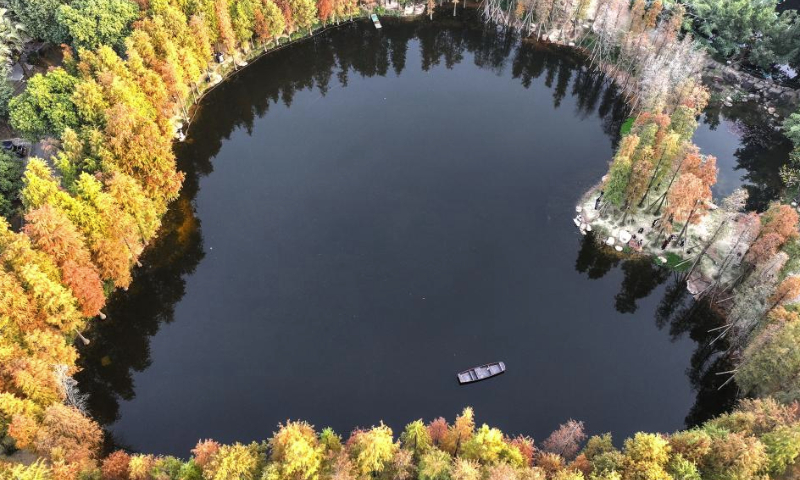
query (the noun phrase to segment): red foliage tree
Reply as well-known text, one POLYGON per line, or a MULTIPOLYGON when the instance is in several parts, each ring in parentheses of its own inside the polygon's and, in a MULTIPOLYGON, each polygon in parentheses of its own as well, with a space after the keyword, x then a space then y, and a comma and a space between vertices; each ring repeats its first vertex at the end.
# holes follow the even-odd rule
POLYGON ((428 428, 428 432, 434 445, 438 445, 445 439, 447 435, 449 430, 449 426, 447 422, 443 417, 439 417, 430 422, 427 427, 428 428))
POLYGON ((323 22, 327 22, 331 16, 334 8, 334 4, 333 0, 317 0, 317 6, 318 16, 323 22))
POLYGON ((543 443, 543 449, 547 451, 561 456, 567 459, 574 458, 580 448, 580 444, 586 437, 584 430, 584 423, 570 419, 564 424, 563 424, 546 439, 543 443))
POLYGON ((207 439, 209 440, 203 440, 198 442, 194 449, 191 451, 198 466, 203 467, 210 463, 219 450, 220 444, 213 440, 207 439))
POLYGON ((533 462, 534 453, 535 453, 534 441, 530 437, 522 436, 521 435, 516 437, 509 442, 512 446, 516 447, 522 454, 525 460, 527 466, 531 466, 533 462))
POLYGON ((103 460, 101 468, 103 480, 129 480, 129 468, 130 456, 123 451, 119 450, 112 453, 103 460))
POLYGON ((774 204, 764 213, 763 222, 762 234, 775 233, 779 235, 786 241, 794 238, 798 236, 797 226, 798 224, 798 213, 790 205, 774 204))
POLYGON ((99 274, 92 264, 79 264, 71 260, 67 260, 62 267, 63 277, 63 282, 69 287, 80 304, 81 312, 85 317, 93 317, 99 314, 101 309, 105 304, 105 297, 101 280, 99 274))

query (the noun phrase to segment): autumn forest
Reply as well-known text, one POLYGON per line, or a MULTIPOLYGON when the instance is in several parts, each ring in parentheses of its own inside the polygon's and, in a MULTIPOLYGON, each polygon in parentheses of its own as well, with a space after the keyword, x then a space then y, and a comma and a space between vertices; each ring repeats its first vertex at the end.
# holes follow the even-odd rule
MULTIPOLYGON (((800 69, 800 16, 770 0, 496 0, 426 3, 341 0, 0 0, 3 76, 0 106, 7 141, 0 161, 0 480, 282 480, 286 479, 559 480, 714 480, 787 479, 800 477, 800 172, 800 94, 776 72, 800 69), (436 138, 401 122, 426 108, 425 88, 398 83, 373 98, 364 78, 413 78, 412 58, 425 76, 446 75, 454 95, 511 72, 514 95, 532 96, 538 81, 547 86, 555 119, 571 106, 575 133, 589 139, 572 149, 556 147, 565 158, 534 174, 509 161, 497 192, 547 190, 552 178, 570 178, 566 202, 548 190, 545 211, 525 211, 541 223, 558 214, 571 231, 546 238, 555 254, 569 249, 576 276, 596 280, 621 264, 622 290, 614 299, 615 315, 654 309, 657 331, 669 324, 674 339, 686 331, 697 344, 687 371, 698 400, 685 425, 668 432, 637 432, 624 439, 597 432, 579 418, 565 418, 542 440, 490 426, 460 397, 457 417, 414 420, 404 426, 380 423, 346 433, 287 419, 255 442, 201 439, 181 457, 144 453, 115 440, 108 427, 119 418, 120 401, 133 398, 131 371, 143 372, 152 362, 149 342, 162 321, 169 324, 180 299, 195 292, 185 279, 222 242, 200 240, 199 210, 212 208, 196 193, 211 170, 224 179, 225 165, 211 163, 242 130, 252 139, 268 109, 297 132, 302 130, 295 112, 309 111, 332 153, 342 137, 394 134, 379 145, 386 152, 411 138, 427 148, 465 128, 480 128, 481 112, 451 113, 445 106, 430 114, 432 125, 453 123, 436 138), (713 106, 733 102, 718 92, 731 80, 708 80, 713 65, 767 78, 782 93, 777 107, 761 108, 765 129, 794 148, 770 174, 780 182, 779 192, 757 206, 750 197, 757 181, 715 194, 722 171, 716 153, 696 146, 697 133, 713 106), (363 89, 362 108, 394 110, 388 122, 346 120, 352 131, 338 134, 316 102, 343 89, 363 89), (442 34, 389 35, 404 25, 423 25, 442 34), (295 93, 317 90, 314 97, 290 111, 295 93), (380 33, 366 19, 372 12, 388 19, 380 33), (257 66, 279 54, 286 71, 257 66), (576 173, 571 158, 605 170, 576 173), (388 103, 409 92, 415 91, 408 109, 388 103), (120 354, 122 341, 136 342, 137 356, 120 354), (212 116, 222 134, 203 131, 212 116), (657 307, 647 299, 656 290, 665 296, 657 307), (424 5, 425 14, 393 19, 424 5), (419 54, 406 53, 407 43, 420 42, 419 54), (97 365, 125 372, 113 379, 97 365), (352 29, 338 38, 323 37, 336 30, 352 29), (702 402, 714 404, 707 414, 698 411, 702 402), (587 158, 608 149, 608 158, 587 158)), ((453 226, 442 219, 472 208, 496 230, 515 225, 516 217, 470 204, 472 193, 450 196, 452 205, 418 224, 409 215, 384 224, 387 211, 419 201, 425 214, 447 203, 395 181, 406 174, 399 169, 384 177, 370 167, 395 168, 349 164, 375 190, 339 204, 326 196, 341 173, 319 163, 320 178, 278 164, 270 180, 252 187, 243 177, 223 195, 269 190, 240 224, 271 213, 278 219, 306 181, 316 190, 295 210, 324 225, 319 242, 338 245, 303 259, 309 271, 267 263, 290 285, 320 282, 337 302, 350 301, 335 286, 351 279, 314 273, 330 254, 337 275, 359 256, 370 256, 368 236, 399 250, 431 237, 448 247, 422 247, 390 269, 400 278, 419 276, 412 258, 424 250, 442 248, 419 264, 445 264, 452 252, 462 252, 441 232, 450 229, 467 243, 473 219, 453 226), (343 241, 323 218, 331 218, 364 236, 343 241), (379 191, 391 191, 389 207, 371 211, 368 204, 383 205, 379 191), (351 208, 370 222, 336 216, 351 208)), ((277 246, 257 244, 256 254, 279 258, 314 235, 304 221, 296 238, 268 236, 277 246)), ((219 317, 210 329, 218 343, 202 355, 222 355, 236 320, 219 317)), ((410 146, 436 186, 427 189, 448 191, 450 176, 410 146)), ((469 163, 469 143, 460 150, 450 147, 486 186, 492 173, 469 163)), ((498 103, 515 104, 522 97, 474 98, 487 113, 498 103)), ((480 290, 489 291, 493 268, 476 261, 480 290)), ((445 317, 462 315, 463 327, 507 338, 481 323, 472 326, 467 312, 447 313, 445 317)), ((435 296, 408 290, 406 303, 435 304, 435 296)), ((516 130, 490 118, 493 139, 516 130)), ((487 205, 505 204, 501 193, 482 189, 487 205)), ((387 279, 365 268, 361 281, 376 285, 387 279)), ((288 285, 273 295, 276 303, 297 293, 288 285)), ((225 313, 270 309, 238 303, 225 313)), ((303 298, 291 304, 300 312, 319 299, 303 298)), ((386 303, 405 315, 407 305, 387 296, 386 303)), ((261 288, 269 273, 259 273, 247 288, 261 288)), ((247 146, 236 154, 243 159, 262 148, 247 146)), ((412 282, 397 282, 382 290, 400 291, 412 282)), ((547 397, 547 385, 535 385, 537 395, 547 397)), ((476 246, 496 245, 480 234, 476 246)), ((389 257, 382 250, 368 266, 389 257)), ((472 183, 464 173, 459 188, 472 183)))

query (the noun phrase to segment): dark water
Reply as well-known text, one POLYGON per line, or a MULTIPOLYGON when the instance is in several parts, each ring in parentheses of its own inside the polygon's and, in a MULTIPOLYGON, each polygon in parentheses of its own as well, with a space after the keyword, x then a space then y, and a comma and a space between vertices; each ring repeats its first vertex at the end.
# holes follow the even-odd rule
POLYGON ((129 291, 116 293, 108 307, 108 319, 91 332, 92 344, 83 351, 81 387, 91 394, 91 409, 119 444, 141 451, 185 455, 200 437, 227 442, 268 438, 280 420, 299 418, 343 432, 384 421, 396 430, 415 418, 453 417, 467 404, 476 408, 478 421, 541 439, 569 417, 584 420, 590 433, 612 431, 619 439, 639 430, 673 431, 730 407, 733 392, 714 373, 727 368, 707 333, 717 322, 703 305, 691 305, 679 280, 645 260, 621 261, 578 234, 571 220, 577 198, 604 174, 627 109, 607 81, 567 52, 519 42, 512 37, 444 18, 435 21, 403 22, 387 19, 380 33, 367 24, 351 25, 270 55, 246 69, 207 97, 178 153, 187 180, 181 198, 172 205, 160 237, 148 251, 129 291), (458 387, 454 373, 495 359, 507 362, 508 374, 477 385, 458 387))
POLYGON ((729 108, 714 106, 709 107, 701 118, 694 140, 703 152, 716 155, 719 172, 718 181, 713 190, 715 198, 719 199, 728 195, 737 187, 743 187, 749 192, 748 209, 764 211, 770 202, 779 196, 783 184, 778 173, 781 166, 787 162, 793 147, 790 141, 774 128, 767 113, 755 103, 747 103, 729 108))

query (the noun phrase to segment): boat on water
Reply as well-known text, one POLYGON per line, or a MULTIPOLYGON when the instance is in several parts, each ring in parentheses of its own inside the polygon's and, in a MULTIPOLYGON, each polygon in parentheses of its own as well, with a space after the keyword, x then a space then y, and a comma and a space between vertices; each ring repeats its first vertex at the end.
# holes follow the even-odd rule
POLYGON ((495 362, 471 368, 457 374, 459 384, 465 384, 477 382, 489 378, 505 373, 506 367, 503 361, 499 362, 495 362))
POLYGON ((373 13, 373 14, 370 15, 371 20, 372 20, 375 27, 375 28, 380 29, 382 28, 382 26, 379 20, 377 15, 373 13))

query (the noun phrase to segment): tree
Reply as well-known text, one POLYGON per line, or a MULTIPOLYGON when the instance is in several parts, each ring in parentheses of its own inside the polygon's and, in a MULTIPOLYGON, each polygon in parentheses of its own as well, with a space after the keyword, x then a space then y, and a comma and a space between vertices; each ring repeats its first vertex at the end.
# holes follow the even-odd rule
POLYGON ((69 4, 61 5, 58 9, 56 19, 71 40, 72 45, 77 48, 94 49, 101 45, 108 45, 118 50, 122 47, 123 41, 130 31, 130 25, 139 15, 139 8, 136 4, 128 0, 75 0, 69 4))
POLYGON ((10 153, 3 150, 0 154, 0 216, 9 218, 14 214, 19 198, 19 193, 23 185, 22 179, 23 167, 22 161, 10 153))
POLYGON ((624 443, 624 453, 626 457, 624 465, 624 477, 633 479, 666 480, 670 478, 665 469, 669 460, 670 448, 668 441, 660 435, 641 433, 636 433, 633 438, 626 439, 624 443))
POLYGON ((800 389, 795 382, 800 372, 800 349, 795 348, 800 340, 800 321, 785 323, 778 323, 772 322, 765 326, 749 344, 744 351, 742 363, 735 373, 736 383, 746 392, 751 392, 757 395, 771 395, 783 402, 790 402, 800 400, 800 389))
POLYGON ((257 36, 262 43, 265 43, 272 38, 276 43, 278 38, 284 31, 286 27, 284 18, 278 6, 272 0, 262 0, 262 9, 256 11, 255 20, 255 28, 257 36))
POLYGON ((769 300, 771 304, 769 311, 780 305, 787 303, 793 303, 800 294, 800 276, 789 276, 778 285, 775 291, 769 300))
POLYGON ((512 447, 517 449, 522 455, 525 461, 525 466, 529 467, 533 464, 533 460, 536 450, 534 446, 534 442, 532 438, 520 435, 513 439, 510 443, 512 447))
POLYGON ((560 455, 566 459, 570 459, 574 458, 580 448, 581 442, 587 438, 584 432, 584 423, 570 419, 551 434, 542 444, 545 450, 560 455))
POLYGON ((69 74, 62 68, 56 68, 44 75, 38 74, 29 79, 25 92, 9 101, 9 119, 12 127, 21 132, 26 138, 35 141, 45 136, 58 136, 67 128, 76 128, 78 124, 78 114, 72 98, 78 80, 69 74))
POLYGON ((781 178, 786 185, 790 187, 795 186, 800 183, 800 112, 793 114, 787 118, 783 125, 783 130, 784 134, 794 145, 794 149, 790 156, 790 161, 781 167, 780 172, 781 178))
POLYGON ((221 446, 218 442, 209 439, 199 441, 195 447, 192 451, 191 450, 195 463, 201 467, 201 468, 209 465, 218 452, 221 446))
POLYGON ((177 170, 170 138, 163 134, 162 126, 154 119, 149 117, 143 112, 128 104, 118 103, 109 109, 106 130, 108 149, 113 155, 109 160, 120 170, 141 182, 148 197, 160 203, 176 199, 183 177, 177 170))
POLYGON ((304 422, 287 422, 286 426, 281 424, 278 431, 270 441, 271 455, 270 475, 276 475, 276 479, 313 479, 317 477, 321 468, 323 453, 316 434, 312 426, 304 422))
POLYGON ((248 43, 252 38, 254 34, 254 17, 256 9, 255 0, 236 0, 231 3, 231 15, 230 13, 231 23, 237 42, 242 45, 248 43))
POLYGON ((221 446, 210 462, 204 469, 204 478, 211 480, 257 480, 264 463, 262 456, 257 444, 253 443, 248 445, 244 445, 240 443, 230 445, 221 446))
POLYGON ((310 31, 316 19, 317 13, 317 8, 314 0, 288 0, 288 3, 291 9, 292 15, 292 23, 296 28, 310 31))
POLYGON ((33 38, 47 41, 54 44, 59 44, 67 41, 66 34, 56 20, 58 8, 63 4, 68 2, 64 0, 7 0, 5 3, 15 15, 26 27, 28 34, 33 38))
POLYGON ((235 36, 232 25, 229 12, 229 5, 228 0, 215 0, 215 11, 217 23, 217 34, 221 47, 221 51, 225 53, 233 54, 236 47, 236 43, 235 36))
POLYGON ((783 128, 783 132, 786 137, 791 141, 792 141, 796 148, 800 148, 800 111, 792 114, 784 121, 783 128))
POLYGON ((505 462, 517 467, 521 467, 525 464, 525 460, 521 452, 516 448, 510 445, 501 431, 495 428, 491 428, 484 423, 471 437, 463 446, 463 452, 462 456, 466 459, 475 460, 484 465, 492 465, 501 462, 505 462))
POLYGON ((422 454, 433 446, 431 437, 423 421, 421 419, 412 422, 407 425, 400 437, 400 441, 403 448, 412 451, 415 458, 419 458, 422 454))
POLYGON ((18 60, 28 39, 27 31, 24 25, 12 18, 9 11, 5 8, 0 8, 0 67, 6 67, 18 60))
POLYGON ((452 480, 480 480, 482 477, 480 468, 480 464, 473 460, 469 460, 461 458, 456 458, 454 463, 451 476, 452 480))
POLYGON ((355 464, 356 469, 362 475, 366 475, 381 474, 392 459, 398 447, 394 442, 392 431, 389 427, 382 424, 367 430, 355 430, 352 434, 347 443, 348 451, 355 464))
POLYGON ((759 232, 748 249, 745 259, 752 265, 759 265, 773 258, 778 251, 789 241, 798 237, 797 227, 798 221, 798 214, 792 207, 775 203, 761 216, 761 227, 759 232))
POLYGON ((780 17, 776 11, 776 0, 690 0, 687 4, 693 12, 693 25, 695 30, 702 35, 706 44, 716 52, 726 57, 735 57, 739 60, 752 60, 764 68, 781 59, 773 49, 775 38, 770 38, 776 24, 785 28, 790 26, 785 22, 792 21, 789 17, 780 17), (757 54, 753 55, 754 49, 757 54))
POLYGON ((449 428, 447 421, 442 417, 438 417, 429 423, 427 427, 429 435, 434 446, 438 446, 442 443, 446 436, 449 428))
POLYGON ((702 480, 700 473, 696 464, 693 462, 684 458, 680 455, 675 455, 670 461, 667 467, 667 470, 671 478, 678 480, 702 480))
POLYGON ((334 9, 334 0, 317 0, 317 10, 319 19, 321 20, 323 24, 329 21, 334 9))
POLYGON ((705 431, 700 429, 691 429, 675 433, 669 437, 669 441, 672 453, 679 456, 687 461, 700 465, 705 457, 710 452, 712 440, 711 436, 705 431))
POLYGON ((598 456, 615 450, 613 443, 612 437, 610 433, 604 433, 606 434, 592 436, 588 439, 584 448, 581 453, 590 461, 593 461, 598 456))
POLYGON ((461 414, 456 419, 453 425, 449 428, 445 437, 439 447, 457 457, 460 452, 463 444, 470 440, 473 435, 475 427, 473 408, 466 407, 461 414))
POLYGON ((725 432, 713 438, 710 452, 704 460, 701 472, 704 479, 717 480, 748 480, 756 477, 757 473, 763 470, 768 461, 764 446, 757 438, 741 433, 729 433, 725 432))
POLYGON ((421 457, 419 463, 419 471, 418 480, 450 480, 452 467, 452 457, 444 451, 437 449, 431 449, 421 457))
POLYGON ((151 455, 136 454, 131 456, 129 463, 129 474, 131 480, 152 480, 151 474, 155 461, 154 457, 151 455))
POLYGON ((129 454, 123 451, 119 450, 110 454, 102 460, 101 470, 103 478, 107 480, 130 480, 129 465, 131 459, 129 454))
POLYGON ((625 205, 626 193, 632 170, 632 158, 640 142, 640 138, 634 134, 629 134, 623 138, 613 160, 606 180, 604 184, 605 201, 621 209, 625 205))
POLYGON ((780 236, 785 241, 796 238, 800 235, 797 230, 799 217, 795 209, 788 205, 780 204, 773 204, 764 214, 762 218, 762 234, 774 233, 780 236))
POLYGON ((102 436, 102 432, 99 426, 76 409, 56 403, 46 409, 45 414, 40 427, 36 434, 34 447, 36 451, 53 461, 60 460, 69 463, 81 463, 93 460, 98 455, 102 436))
POLYGON ((782 475, 788 467, 794 464, 800 455, 800 425, 780 425, 772 431, 765 433, 760 439, 765 447, 765 452, 769 460, 768 469, 770 474, 776 476, 782 475))
POLYGON ((71 290, 81 307, 81 313, 88 317, 96 316, 105 303, 105 297, 101 281, 98 272, 90 260, 90 254, 84 244, 83 239, 77 229, 63 213, 47 204, 30 212, 25 217, 26 223, 24 230, 36 247, 49 255, 60 267, 62 271, 62 280, 71 290))
POLYGON ((13 97, 14 93, 14 87, 8 79, 10 72, 10 66, 0 64, 0 116, 7 117, 9 110, 9 103, 13 97))

